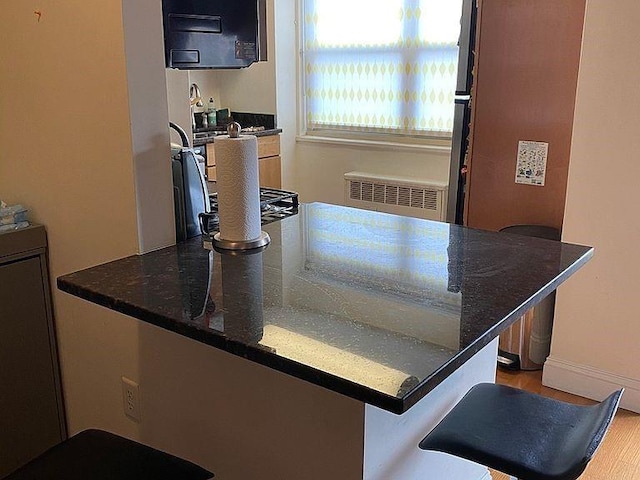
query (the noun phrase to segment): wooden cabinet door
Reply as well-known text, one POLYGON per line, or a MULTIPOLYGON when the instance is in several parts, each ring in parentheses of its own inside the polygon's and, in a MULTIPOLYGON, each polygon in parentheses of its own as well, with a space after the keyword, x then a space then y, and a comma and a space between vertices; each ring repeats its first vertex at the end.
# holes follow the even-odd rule
POLYGON ((207 159, 206 162, 206 171, 205 173, 208 181, 216 181, 216 162, 215 155, 214 142, 206 144, 207 159))
POLYGON ((259 178, 260 186, 278 189, 281 189, 281 156, 273 156, 275 157, 259 158, 259 178))

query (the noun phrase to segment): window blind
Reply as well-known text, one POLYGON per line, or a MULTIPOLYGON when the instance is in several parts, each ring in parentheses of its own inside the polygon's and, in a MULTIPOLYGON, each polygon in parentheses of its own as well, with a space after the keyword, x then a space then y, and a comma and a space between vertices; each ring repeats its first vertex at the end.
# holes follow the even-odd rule
POLYGON ((458 52, 457 42, 460 31, 462 0, 302 0, 304 11, 303 47, 304 61, 304 100, 307 130, 333 130, 440 136, 449 136, 452 129, 458 52))

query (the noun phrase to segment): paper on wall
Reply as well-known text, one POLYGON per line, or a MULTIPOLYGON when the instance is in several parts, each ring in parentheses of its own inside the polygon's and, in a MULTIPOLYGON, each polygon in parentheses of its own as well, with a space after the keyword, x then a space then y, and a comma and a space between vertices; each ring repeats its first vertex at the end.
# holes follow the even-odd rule
POLYGON ((515 182, 519 184, 523 184, 541 186, 545 185, 546 168, 547 162, 548 148, 549 144, 545 142, 527 141, 519 141, 516 168, 515 182))

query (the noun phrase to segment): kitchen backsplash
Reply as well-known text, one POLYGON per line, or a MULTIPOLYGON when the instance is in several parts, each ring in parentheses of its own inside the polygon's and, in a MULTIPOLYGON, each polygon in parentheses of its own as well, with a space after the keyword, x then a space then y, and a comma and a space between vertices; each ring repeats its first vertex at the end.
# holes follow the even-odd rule
MULTIPOLYGON (((228 116, 238 123, 244 128, 249 127, 265 127, 266 130, 270 130, 276 128, 276 116, 272 114, 237 112, 232 111, 228 116)), ((207 128, 202 128, 198 118, 196 117, 196 121, 198 125, 194 131, 196 133, 208 131, 217 130, 228 122, 222 121, 219 115, 217 125, 216 127, 212 126, 208 126, 207 128)), ((195 116, 200 115, 197 112, 195 116)))
POLYGON ((236 112, 232 111, 231 116, 235 122, 238 122, 242 127, 259 126, 264 126, 266 130, 276 128, 276 116, 271 114, 250 113, 236 112))

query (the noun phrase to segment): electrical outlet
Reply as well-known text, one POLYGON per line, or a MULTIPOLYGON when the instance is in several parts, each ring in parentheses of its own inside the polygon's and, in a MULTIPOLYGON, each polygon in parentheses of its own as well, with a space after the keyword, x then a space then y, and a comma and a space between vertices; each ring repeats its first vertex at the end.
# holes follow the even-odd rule
POLYGON ((141 422, 140 399, 139 385, 135 382, 123 376, 122 381, 123 406, 125 415, 138 422, 141 422))

